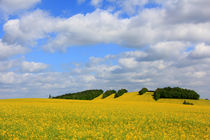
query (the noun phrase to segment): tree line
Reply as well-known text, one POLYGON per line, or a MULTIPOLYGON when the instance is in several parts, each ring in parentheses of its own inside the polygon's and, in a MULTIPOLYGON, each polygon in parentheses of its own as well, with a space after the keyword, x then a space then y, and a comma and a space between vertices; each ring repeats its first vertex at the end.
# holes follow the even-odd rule
POLYGON ((103 95, 102 97, 103 99, 113 94, 115 94, 114 97, 115 98, 122 96, 123 94, 129 92, 125 89, 121 89, 117 91, 113 90, 108 90, 104 92, 102 89, 96 89, 92 90, 86 90, 81 92, 73 93, 69 93, 62 95, 53 97, 52 98, 50 94, 49 98, 60 99, 68 99, 83 100, 92 100, 97 97, 101 95, 102 93, 103 95))
MULTIPOLYGON (((146 88, 142 88, 138 93, 140 95, 142 95, 146 93, 147 92, 154 92, 154 94, 153 96, 155 100, 157 100, 161 98, 167 98, 186 99, 194 99, 198 100, 200 97, 200 95, 194 91, 189 89, 185 89, 177 87, 172 88, 170 87, 166 87, 164 88, 158 88, 154 91, 150 91, 146 88)), ((114 98, 117 98, 128 92, 126 89, 121 89, 117 91, 115 90, 106 90, 105 92, 101 89, 95 89, 93 90, 87 90, 75 93, 69 93, 62 95, 54 97, 49 96, 49 98, 60 99, 67 99, 86 100, 92 100, 97 97, 101 95, 102 95, 102 99, 106 98, 111 95, 114 94, 114 98)))
POLYGON ((97 89, 93 89, 95 90, 87 90, 75 93, 69 93, 62 95, 54 97, 51 98, 60 99, 69 99, 84 100, 91 100, 101 95, 102 93, 103 95, 103 90, 99 89, 99 90, 97 89))
POLYGON ((185 89, 177 87, 171 88, 172 87, 168 87, 164 88, 159 88, 155 90, 154 95, 154 99, 157 100, 160 98, 169 98, 184 99, 194 99, 198 100, 200 97, 200 95, 196 92, 192 90, 188 89, 185 89))

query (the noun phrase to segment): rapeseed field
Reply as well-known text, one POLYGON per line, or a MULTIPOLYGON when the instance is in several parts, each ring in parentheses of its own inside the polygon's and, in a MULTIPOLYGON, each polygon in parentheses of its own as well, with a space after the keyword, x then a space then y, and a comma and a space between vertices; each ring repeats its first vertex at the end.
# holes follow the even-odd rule
POLYGON ((105 100, 98 98, 91 101, 70 100, 50 99, 14 99, 0 100, 0 140, 15 139, 33 139, 37 140, 44 139, 48 140, 63 139, 132 139, 146 139, 150 140, 157 139, 182 139, 193 140, 202 139, 210 140, 210 106, 209 101, 205 101, 203 100, 195 102, 193 106, 189 105, 184 105, 175 100, 161 100, 157 102, 150 99, 149 93, 144 96, 137 96, 135 92, 131 93, 128 93, 118 98, 114 99, 110 97, 105 100))

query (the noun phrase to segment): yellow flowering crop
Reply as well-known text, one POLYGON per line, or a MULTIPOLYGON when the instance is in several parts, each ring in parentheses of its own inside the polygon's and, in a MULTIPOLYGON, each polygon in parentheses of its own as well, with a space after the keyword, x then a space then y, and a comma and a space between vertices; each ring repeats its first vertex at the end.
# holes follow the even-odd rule
POLYGON ((157 102, 150 99, 153 98, 147 94, 141 97, 135 93, 126 93, 128 94, 115 99, 109 98, 105 100, 98 98, 92 101, 67 100, 53 99, 18 99, 0 100, 0 139, 4 140, 11 139, 15 139, 19 140, 26 139, 33 139, 38 140, 42 139, 46 140, 65 139, 120 139, 132 139, 149 139, 153 140, 160 139, 167 139, 172 140, 176 139, 191 140, 203 139, 210 140, 210 102, 202 100, 198 101, 192 101, 195 105, 192 106, 188 105, 183 105, 181 99, 180 101, 174 100, 161 100, 157 102))

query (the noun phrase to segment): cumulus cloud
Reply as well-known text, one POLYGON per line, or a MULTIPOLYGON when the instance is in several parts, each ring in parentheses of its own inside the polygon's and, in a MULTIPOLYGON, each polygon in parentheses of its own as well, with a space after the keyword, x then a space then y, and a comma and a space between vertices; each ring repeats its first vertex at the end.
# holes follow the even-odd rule
POLYGON ((190 0, 192 1, 184 0, 169 1, 161 0, 156 0, 156 2, 161 4, 164 8, 166 8, 168 13, 167 18, 169 22, 174 23, 194 23, 205 22, 209 21, 209 14, 210 10, 208 6, 210 3, 210 1, 208 0, 200 0, 202 1, 196 0, 190 0), (172 15, 174 16, 171 16, 172 15))
POLYGON ((128 21, 123 19, 118 21, 117 16, 113 15, 112 14, 105 11, 100 10, 96 10, 95 12, 85 15, 83 15, 79 14, 67 19, 65 19, 59 22, 56 26, 57 35, 54 39, 50 40, 48 44, 44 48, 52 51, 60 48, 63 49, 67 48, 68 46, 81 45, 88 45, 100 43, 109 43, 113 41, 111 40, 116 40, 117 35, 123 30, 123 26, 128 21), (99 20, 94 20, 97 19, 99 20))
POLYGON ((24 72, 39 72, 47 68, 48 66, 47 65, 42 63, 32 62, 23 61, 21 65, 21 70, 24 72))
POLYGON ((135 14, 136 12, 137 11, 141 8, 145 6, 144 5, 148 3, 148 0, 125 0, 127 1, 123 0, 115 0, 117 1, 113 1, 122 9, 123 12, 130 14, 135 14))
POLYGON ((121 64, 121 65, 126 67, 129 68, 134 68, 138 66, 138 62, 133 58, 122 58, 120 59, 119 60, 119 64, 121 64))
POLYGON ((185 50, 187 50, 187 49, 190 44, 185 42, 175 42, 171 41, 173 42, 160 42, 154 45, 150 46, 149 50, 150 52, 151 53, 147 56, 147 60, 151 60, 152 58, 152 60, 165 59, 175 59, 173 58, 178 59, 176 58, 180 59, 186 56, 185 50))
POLYGON ((19 64, 19 60, 9 60, 5 59, 7 60, 1 60, 0 63, 0 72, 6 72, 11 71, 12 68, 13 70, 17 68, 19 64))
POLYGON ((203 43, 196 45, 195 48, 191 53, 191 57, 196 58, 210 58, 210 46, 205 44, 206 43, 203 43))
POLYGON ((8 72, 25 73, 32 73, 45 72, 45 71, 49 66, 46 64, 38 62, 28 61, 27 61, 23 58, 18 58, 14 59, 10 59, 2 60, 0 62, 0 72, 8 72))
POLYGON ((25 10, 30 8, 36 4, 42 1, 40 0, 0 0, 0 12, 2 11, 3 13, 7 15, 12 14, 21 10, 25 10))
POLYGON ((44 38, 48 36, 48 33, 53 32, 54 24, 54 23, 56 19, 54 18, 53 20, 46 12, 39 10, 34 11, 34 12, 27 14, 21 18, 19 19, 13 19, 9 20, 4 24, 3 29, 5 31, 5 35, 3 36, 3 40, 8 43, 12 44, 16 43, 26 45, 31 45, 36 43, 36 40, 44 38))
POLYGON ((98 9, 91 13, 85 14, 78 14, 68 18, 56 18, 51 16, 45 12, 38 10, 31 13, 25 15, 19 19, 9 20, 4 26, 5 36, 4 34, 3 40, 12 43, 17 42, 21 44, 26 43, 33 44, 39 39, 44 38, 48 40, 48 43, 44 45, 45 49, 52 52, 58 50, 64 50, 69 47, 73 46, 86 45, 92 45, 100 43, 111 43, 118 44, 122 46, 136 48, 142 48, 148 46, 157 44, 159 42, 187 42, 192 44, 196 44, 201 42, 210 43, 210 40, 208 36, 210 36, 210 31, 208 30, 210 27, 210 20, 208 17, 205 21, 201 20, 198 22, 184 22, 186 21, 178 22, 169 22, 169 17, 174 17, 169 11, 170 7, 164 9, 160 8, 144 9, 137 15, 132 17, 126 18, 120 18, 117 13, 112 13, 108 11, 98 9))
MULTIPOLYGON (((39 69, 42 66, 46 67, 46 65, 32 62, 21 62, 27 65, 28 70, 22 73, 10 72, 4 71, 0 72, 0 82, 1 90, 9 90, 9 87, 16 87, 20 94, 16 93, 16 91, 10 91, 11 95, 17 94, 18 97, 23 96, 28 97, 32 95, 35 97, 47 97, 49 94, 56 95, 64 93, 96 88, 107 89, 113 88, 114 89, 126 88, 130 91, 137 91, 143 87, 147 87, 150 89, 156 89, 157 87, 174 86, 180 86, 180 87, 193 89, 200 93, 202 97, 209 97, 208 92, 209 91, 208 87, 210 72, 210 66, 209 64, 210 60, 205 58, 201 59, 196 59, 196 65, 190 60, 192 53, 196 50, 191 50, 186 53, 185 51, 180 52, 179 55, 174 55, 172 58, 167 56, 160 59, 147 59, 151 52, 149 48, 147 51, 131 51, 118 54, 112 56, 108 55, 104 57, 90 57, 89 61, 81 65, 75 65, 70 71, 65 73, 61 72, 41 72, 31 73, 30 67, 34 68, 32 71, 39 69), (177 65, 183 62, 188 63, 188 65, 182 66, 177 65), (183 57, 180 59, 180 54, 183 57), (22 88, 24 84, 24 89, 22 88), (30 93, 30 95, 26 94, 30 93), (109 63, 114 62, 116 63, 109 63)), ((152 55, 159 55, 159 52, 154 51, 152 55)), ((165 42, 161 44, 164 46, 165 42)), ((174 44, 168 43, 172 46, 174 44)), ((177 42, 173 43, 177 45, 177 42)), ((181 48, 177 48, 178 51, 181 48)), ((176 51, 174 48, 172 51, 176 51)))
MULTIPOLYGON (((110 3, 118 3, 120 7, 120 11, 111 11, 97 9, 91 13, 83 14, 78 14, 68 18, 62 18, 54 17, 47 13, 41 10, 37 10, 30 13, 26 13, 22 16, 18 18, 8 20, 4 25, 4 34, 3 38, 0 42, 0 57, 1 61, 0 66, 5 65, 5 68, 0 68, 0 92, 7 92, 18 96, 17 90, 22 93, 26 97, 29 92, 33 91, 35 97, 46 96, 49 94, 54 94, 78 91, 85 89, 96 88, 108 89, 113 88, 118 89, 124 87, 131 91, 135 91, 145 86, 151 89, 168 86, 179 86, 196 90, 204 97, 208 97, 210 70, 210 45, 210 19, 208 15, 209 11, 209 0, 198 1, 196 0, 189 1, 185 0, 171 1, 155 0, 154 2, 161 5, 160 7, 148 8, 142 8, 149 1, 130 0, 126 1, 116 0, 109 0, 110 3), (21 61, 16 67, 14 62, 7 63, 6 59, 14 55, 24 53, 22 46, 32 46, 36 44, 38 39, 46 39, 47 43, 43 45, 43 49, 53 52, 59 50, 65 51, 65 49, 72 46, 89 45, 93 45, 101 43, 111 43, 126 47, 138 49, 137 51, 132 51, 114 55, 108 55, 101 58, 91 57, 88 62, 82 65, 78 65, 71 69, 68 73, 54 72, 43 72, 48 66, 42 63, 21 61), (133 16, 123 17, 119 14, 123 11, 130 13, 137 13, 133 16), (17 67, 17 72, 7 70, 17 67), (10 89, 12 87, 17 87, 16 91, 10 89)), ((101 1, 92 1, 92 4, 100 8, 101 1)))
POLYGON ((23 47, 20 45, 16 45, 14 44, 10 45, 5 42, 3 42, 0 38, 0 61, 6 59, 10 58, 10 57, 18 54, 22 54, 26 52, 27 49, 23 47))
POLYGON ((44 73, 25 73, 5 72, 0 72, 0 92, 1 90, 0 98, 4 98, 31 97, 46 97, 50 94, 57 94, 61 92, 65 93, 69 91, 70 88, 73 89, 75 85, 74 81, 71 80, 71 76, 67 74, 58 73, 54 72, 44 73))

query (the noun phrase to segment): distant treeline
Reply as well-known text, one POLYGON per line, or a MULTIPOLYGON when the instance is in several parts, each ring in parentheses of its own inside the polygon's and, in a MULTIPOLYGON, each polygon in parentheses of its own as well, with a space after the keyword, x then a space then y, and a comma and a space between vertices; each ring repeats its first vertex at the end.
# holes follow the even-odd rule
POLYGON ((80 92, 74 93, 70 93, 59 96, 54 97, 52 98, 63 99, 69 99, 84 100, 91 100, 101 95, 102 93, 103 95, 103 90, 99 89, 101 90, 96 89, 94 90, 87 90, 80 92))
POLYGON ((185 89, 177 87, 171 88, 172 87, 167 87, 165 88, 159 88, 155 90, 154 95, 154 99, 157 100, 160 98, 169 98, 184 99, 194 99, 198 100, 200 97, 200 95, 194 91, 193 90, 185 89))
MULTIPOLYGON (((54 97, 53 96, 52 98, 59 99, 68 99, 85 100, 92 100, 97 97, 101 95, 102 95, 102 99, 103 99, 115 93, 114 98, 117 98, 128 92, 126 89, 121 89, 117 91, 115 90, 108 90, 104 92, 103 90, 99 89, 95 89, 93 90, 87 90, 80 92, 74 93, 70 93, 54 97)), ((199 99, 200 97, 200 95, 194 91, 193 90, 185 89, 177 87, 171 88, 172 87, 167 87, 165 88, 157 88, 154 92, 154 99, 157 100, 161 98, 168 98, 185 99, 199 99)), ((143 88, 139 91, 139 95, 142 95, 147 92, 151 92, 153 91, 149 91, 147 88, 143 88)), ((50 95, 49 98, 51 98, 51 97, 50 95)))
POLYGON ((123 94, 129 92, 125 89, 121 89, 117 92, 114 90, 108 90, 104 92, 104 91, 100 89, 98 90, 99 89, 96 89, 92 90, 87 90, 80 92, 74 93, 70 93, 54 97, 51 98, 58 99, 69 99, 84 100, 92 100, 97 97, 101 95, 102 93, 103 95, 102 97, 103 99, 113 94, 115 94, 114 97, 115 98, 116 98, 123 95, 123 94))

